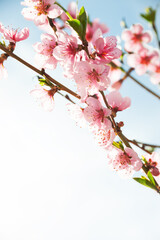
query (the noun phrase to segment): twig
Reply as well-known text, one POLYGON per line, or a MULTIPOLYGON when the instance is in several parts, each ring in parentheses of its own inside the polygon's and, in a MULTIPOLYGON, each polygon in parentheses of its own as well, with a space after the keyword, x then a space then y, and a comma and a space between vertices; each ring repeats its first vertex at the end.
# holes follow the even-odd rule
POLYGON ((147 91, 160 100, 160 96, 147 87, 136 79, 132 76, 129 74, 128 76, 135 82, 147 91))
POLYGON ((57 86, 59 87, 59 89, 67 92, 75 97, 79 99, 82 98, 79 95, 68 88, 60 83, 54 79, 49 75, 42 70, 40 70, 36 68, 32 65, 25 61, 21 58, 16 55, 10 51, 5 47, 2 45, 0 45, 0 49, 5 52, 10 56, 20 62, 24 65, 26 66, 35 72, 41 75, 41 76, 45 76, 46 78, 57 86))

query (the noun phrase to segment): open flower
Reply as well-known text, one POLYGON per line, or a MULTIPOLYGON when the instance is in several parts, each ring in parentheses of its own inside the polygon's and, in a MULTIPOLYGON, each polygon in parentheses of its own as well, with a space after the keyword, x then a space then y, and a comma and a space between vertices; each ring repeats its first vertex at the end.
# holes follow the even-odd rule
POLYGON ((77 126, 81 127, 85 127, 86 125, 86 121, 84 117, 84 109, 77 105, 78 104, 68 103, 67 105, 67 109, 69 113, 69 114, 74 121, 75 119, 75 121, 77 125, 77 126))
POLYGON ((102 106, 99 100, 93 97, 88 97, 86 101, 86 102, 88 106, 84 109, 84 116, 86 120, 87 121, 88 121, 91 126, 96 126, 100 128, 101 128, 102 124, 104 127, 104 124, 106 128, 109 129, 111 128, 111 124, 110 119, 109 121, 107 117, 111 114, 111 111, 108 109, 102 106))
POLYGON ((115 91, 111 92, 106 96, 106 98, 107 100, 109 105, 110 105, 115 112, 124 110, 125 109, 129 107, 130 107, 131 103, 131 99, 129 97, 125 97, 123 98, 120 93, 121 92, 115 91))
POLYGON ((17 28, 16 30, 3 27, 2 28, 3 31, 2 32, 6 40, 9 40, 7 41, 15 43, 26 39, 29 37, 29 29, 26 27, 19 31, 18 30, 17 28))
POLYGON ((112 128, 108 128, 105 124, 101 124, 101 128, 100 129, 97 125, 96 127, 95 125, 90 127, 91 130, 94 135, 95 140, 99 146, 103 147, 104 149, 108 149, 112 144, 114 139, 116 136, 114 130, 112 128))
POLYGON ((56 46, 56 40, 57 40, 55 35, 47 34, 42 34, 41 37, 42 44, 41 42, 37 42, 37 43, 33 45, 34 48, 37 53, 35 58, 36 62, 39 66, 39 67, 44 68, 55 69, 57 65, 57 60, 53 55, 53 51, 56 46))
POLYGON ((36 25, 39 25, 46 24, 48 21, 47 17, 52 18, 56 18, 61 15, 63 11, 59 6, 55 4, 55 0, 33 0, 35 1, 28 0, 24 0, 26 1, 22 2, 22 5, 29 7, 22 10, 22 15, 28 20, 33 20, 36 25))
POLYGON ((135 72, 139 75, 141 75, 145 74, 147 70, 149 70, 153 57, 154 58, 158 56, 158 52, 154 50, 151 50, 146 48, 142 48, 136 53, 128 55, 127 60, 128 65, 131 67, 135 68, 135 72))
POLYGON ((55 88, 49 89, 51 90, 46 90, 46 89, 39 85, 36 85, 36 88, 30 92, 30 93, 39 103, 45 111, 52 111, 54 106, 54 97, 53 99, 55 92, 56 94, 57 89, 55 88))
POLYGON ((152 37, 151 38, 151 33, 146 31, 143 31, 143 26, 140 24, 135 24, 131 26, 130 31, 129 29, 125 29, 122 34, 122 40, 126 41, 125 42, 125 46, 124 46, 126 51, 131 52, 135 52, 139 50, 143 45, 143 43, 149 43, 151 41, 152 37))
POLYGON ((160 82, 160 57, 156 57, 154 58, 153 58, 149 67, 149 71, 150 79, 153 84, 159 84, 160 82))
POLYGON ((108 152, 108 156, 109 164, 110 168, 116 171, 123 177, 132 177, 134 171, 139 171, 142 167, 142 163, 137 154, 133 149, 126 147, 123 152, 123 150, 113 147, 112 146, 108 152))
POLYGON ((78 91, 81 96, 82 100, 82 101, 86 99, 87 95, 93 95, 100 91, 106 90, 109 85, 110 81, 108 77, 109 70, 109 66, 102 64, 95 64, 87 62, 82 61, 78 63, 77 62, 75 69, 74 78, 77 84, 78 91))
POLYGON ((102 63, 110 63, 111 61, 120 57, 122 53, 120 49, 116 47, 117 45, 117 38, 114 36, 109 36, 104 38, 102 37, 102 33, 99 28, 99 30, 97 30, 95 35, 94 38, 93 44, 95 49, 95 54, 94 52, 95 57, 95 61, 96 60, 102 63))

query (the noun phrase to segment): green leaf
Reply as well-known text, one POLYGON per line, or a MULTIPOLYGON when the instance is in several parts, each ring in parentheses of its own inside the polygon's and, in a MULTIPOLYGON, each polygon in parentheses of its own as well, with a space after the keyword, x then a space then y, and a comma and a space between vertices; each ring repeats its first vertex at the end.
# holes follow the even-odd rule
POLYGON ((144 156, 142 156, 142 159, 145 164, 147 164, 148 163, 144 156))
POLYGON ((155 22, 156 14, 156 10, 155 10, 150 7, 149 7, 145 9, 145 13, 143 15, 143 13, 139 15, 147 21, 151 23, 154 23, 155 22))
POLYGON ((71 19, 73 20, 69 20, 67 21, 70 26, 76 31, 81 39, 83 39, 83 26, 79 20, 77 19, 71 19))
POLYGON ((112 145, 115 147, 120 149, 119 143, 118 143, 114 141, 113 141, 112 145))
POLYGON ((151 183, 150 181, 145 178, 133 178, 134 180, 143 185, 152 189, 156 190, 156 186, 151 183))
POLYGON ((156 184, 153 176, 151 172, 149 170, 147 174, 147 175, 150 180, 152 184, 156 186, 156 184))
POLYGON ((124 147, 122 141, 119 141, 119 145, 122 150, 124 150, 124 147))
POLYGON ((113 141, 112 145, 115 146, 115 147, 120 149, 124 151, 124 149, 123 145, 121 141, 119 142, 117 142, 113 141))
POLYGON ((82 40, 86 39, 85 38, 86 33, 87 21, 87 15, 84 7, 81 7, 81 8, 77 17, 77 18, 80 22, 82 24, 83 30, 82 40))
POLYGON ((39 77, 38 78, 39 84, 42 86, 47 85, 48 86, 49 85, 46 80, 39 77))

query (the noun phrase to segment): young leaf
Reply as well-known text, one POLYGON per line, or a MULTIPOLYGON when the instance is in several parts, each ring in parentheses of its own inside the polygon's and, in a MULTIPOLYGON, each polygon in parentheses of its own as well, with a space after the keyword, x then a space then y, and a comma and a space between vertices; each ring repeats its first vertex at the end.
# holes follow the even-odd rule
POLYGON ((148 163, 144 156, 142 156, 142 159, 145 164, 147 164, 148 163))
POLYGON ((117 142, 113 141, 112 145, 115 146, 115 147, 120 149, 124 151, 124 147, 121 141, 119 142, 117 142))
POLYGON ((77 19, 71 19, 73 20, 69 20, 67 21, 70 26, 76 31, 81 39, 83 39, 83 26, 79 20, 77 19))
POLYGON ((81 7, 81 8, 77 17, 77 18, 80 22, 82 24, 83 30, 82 40, 86 39, 85 38, 86 33, 87 21, 87 15, 85 10, 84 7, 81 7))
POLYGON ((118 143, 114 141, 113 141, 112 145, 115 147, 120 149, 119 143, 118 143))
POLYGON ((144 178, 133 178, 134 180, 143 185, 152 189, 156 190, 156 186, 154 185, 148 180, 144 178))
POLYGON ((149 170, 147 174, 147 175, 150 180, 152 184, 156 186, 156 184, 153 176, 151 172, 149 170))
POLYGON ((154 23, 155 21, 156 14, 156 10, 155 10, 150 7, 145 9, 145 13, 143 14, 141 14, 139 15, 147 21, 151 23, 154 23))
POLYGON ((122 142, 120 141, 119 140, 119 145, 122 150, 124 151, 124 147, 122 142))

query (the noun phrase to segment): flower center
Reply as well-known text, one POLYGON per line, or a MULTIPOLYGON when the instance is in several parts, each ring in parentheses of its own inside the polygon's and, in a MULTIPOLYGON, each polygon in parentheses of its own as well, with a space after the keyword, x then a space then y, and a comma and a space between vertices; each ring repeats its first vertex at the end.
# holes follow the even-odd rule
POLYGON ((48 13, 48 9, 49 9, 51 5, 50 4, 46 4, 42 1, 41 1, 38 3, 37 4, 34 8, 38 11, 38 14, 36 15, 40 16, 42 14, 47 15, 48 13))
POLYGON ((99 82, 100 80, 99 79, 99 75, 96 71, 94 68, 92 72, 88 72, 88 73, 90 80, 91 80, 99 82))

